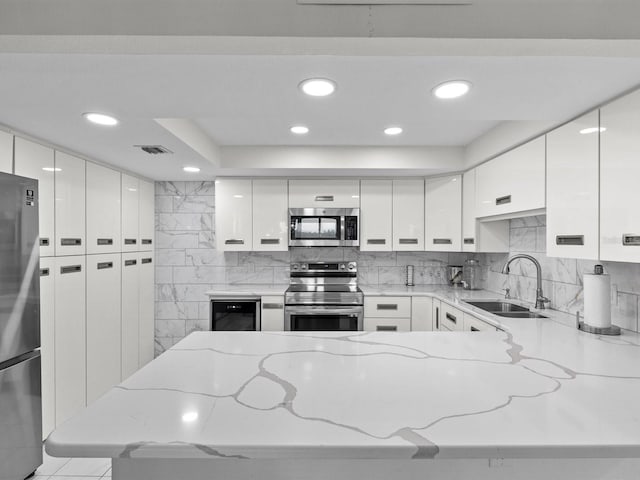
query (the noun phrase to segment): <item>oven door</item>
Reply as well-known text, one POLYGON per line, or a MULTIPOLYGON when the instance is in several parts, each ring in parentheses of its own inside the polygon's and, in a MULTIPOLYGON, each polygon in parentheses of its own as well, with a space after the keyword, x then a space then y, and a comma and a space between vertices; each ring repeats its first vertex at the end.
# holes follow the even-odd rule
POLYGON ((336 215, 292 215, 290 217, 290 246, 321 246, 336 247, 342 245, 343 232, 344 228, 343 221, 343 217, 336 215))
POLYGON ((285 331, 363 331, 363 306, 319 306, 285 306, 285 331))

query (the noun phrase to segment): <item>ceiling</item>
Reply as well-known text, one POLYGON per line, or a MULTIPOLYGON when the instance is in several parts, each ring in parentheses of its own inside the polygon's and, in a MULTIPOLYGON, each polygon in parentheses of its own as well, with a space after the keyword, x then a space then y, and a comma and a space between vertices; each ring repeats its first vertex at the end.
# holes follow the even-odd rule
POLYGON ((201 177, 209 177, 221 171, 153 120, 167 118, 189 119, 219 146, 465 146, 503 121, 544 120, 562 122, 640 83, 640 62, 639 58, 424 56, 180 55, 34 54, 0 53, 0 124, 93 158, 156 179, 186 179, 181 166, 193 164, 202 168, 201 177), (431 88, 445 80, 463 78, 475 85, 467 98, 446 102, 433 98, 431 88), (317 76, 332 78, 339 85, 336 94, 327 98, 313 98, 302 95, 296 86, 302 79, 317 76), (114 128, 91 126, 80 115, 91 110, 115 115, 122 122, 114 128), (175 153, 165 156, 151 156, 133 147, 139 144, 161 144, 175 153), (288 131, 293 124, 306 124, 312 132, 298 138, 288 131), (381 132, 388 125, 401 125, 405 132, 397 137, 387 137, 381 132))

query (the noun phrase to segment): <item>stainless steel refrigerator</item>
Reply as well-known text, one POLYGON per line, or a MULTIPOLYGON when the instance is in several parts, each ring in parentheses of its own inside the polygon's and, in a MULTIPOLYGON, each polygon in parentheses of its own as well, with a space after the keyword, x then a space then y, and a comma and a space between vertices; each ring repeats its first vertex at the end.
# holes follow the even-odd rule
POLYGON ((32 474, 42 462, 41 366, 40 347, 39 252, 38 227, 38 184, 36 180, 0 173, 0 480, 20 480, 32 474))

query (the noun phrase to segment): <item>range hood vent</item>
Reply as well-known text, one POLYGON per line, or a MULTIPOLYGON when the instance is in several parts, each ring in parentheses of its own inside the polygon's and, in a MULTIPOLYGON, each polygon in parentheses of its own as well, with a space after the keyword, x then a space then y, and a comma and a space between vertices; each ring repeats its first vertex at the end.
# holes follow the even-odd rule
POLYGON ((149 154, 155 155, 160 154, 172 154, 173 152, 168 149, 167 148, 160 145, 134 145, 134 147, 140 148, 140 149, 149 154))

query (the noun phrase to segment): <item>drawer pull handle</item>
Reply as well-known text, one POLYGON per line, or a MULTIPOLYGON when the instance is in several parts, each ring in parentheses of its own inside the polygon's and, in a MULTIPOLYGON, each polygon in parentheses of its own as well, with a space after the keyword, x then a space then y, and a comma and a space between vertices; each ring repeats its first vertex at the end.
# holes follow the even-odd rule
POLYGON ((377 304, 377 310, 398 310, 398 304, 377 304))
POLYGON ((152 243, 152 239, 142 239, 141 242, 142 245, 151 245, 152 243))
POLYGON ((481 331, 477 328, 473 326, 471 326, 470 329, 471 332, 478 332, 481 331))
POLYGON ((99 270, 104 269, 108 269, 113 268, 113 262, 99 262, 101 263, 97 263, 97 269, 99 270))
POLYGON ((40 238, 39 243, 40 246, 48 246, 50 245, 50 241, 49 238, 40 238))
POLYGON ((97 245, 101 246, 108 245, 113 245, 113 239, 111 238, 98 238, 97 241, 97 245))
POLYGON ((280 244, 280 239, 278 238, 262 238, 260 242, 261 242, 262 245, 271 245, 280 244))
POLYGON ((640 235, 630 234, 623 234, 622 242, 624 246, 639 246, 640 244, 640 235))
POLYGON ((385 245, 386 243, 386 239, 367 239, 367 244, 374 245, 385 245))
POLYGON ((377 325, 376 327, 376 331, 397 331, 398 329, 397 325, 377 325))
POLYGON ((124 241, 124 244, 127 245, 136 245, 137 243, 137 239, 126 238, 124 241))
POLYGON ((496 205, 503 205, 511 203, 511 195, 506 195, 508 196, 498 197, 495 201, 496 205))
POLYGON ((464 242, 465 245, 474 245, 475 243, 475 239, 472 237, 468 237, 470 238, 464 238, 463 242, 464 242))
POLYGON ((414 244, 414 245, 418 244, 418 239, 416 238, 400 238, 399 240, 399 244, 414 244))
POLYGON ((557 235, 556 238, 556 245, 564 246, 579 245, 581 246, 584 245, 584 235, 557 235))
POLYGON ((79 238, 62 238, 61 241, 61 246, 78 246, 82 244, 82 240, 79 238))
POLYGON ((439 318, 439 314, 440 312, 439 307, 436 307, 436 330, 439 330, 440 328, 439 318))
POLYGON ((49 268, 41 268, 40 271, 40 276, 48 276, 50 275, 50 271, 49 268))
POLYGON ((453 315, 447 312, 446 314, 446 318, 455 324, 457 324, 457 320, 456 316, 453 315))
POLYGON ((125 260, 124 265, 127 266, 132 266, 137 264, 137 261, 135 260, 125 260))
POLYGON ((147 264, 152 263, 152 258, 142 258, 141 260, 141 264, 147 264))
POLYGON ((60 268, 60 273, 63 274, 74 273, 81 272, 82 268, 81 265, 73 265, 71 266, 64 266, 60 268))
POLYGON ((434 238, 433 240, 433 244, 452 244, 452 240, 447 238, 434 238))
POLYGON ((283 304, 279 303, 263 303, 262 305, 263 309, 283 309, 283 304))
POLYGON ((333 202, 334 200, 334 196, 332 195, 317 195, 319 196, 315 196, 315 201, 324 202, 333 202))
POLYGON ((228 239, 224 241, 226 245, 244 245, 244 240, 240 239, 228 239))

